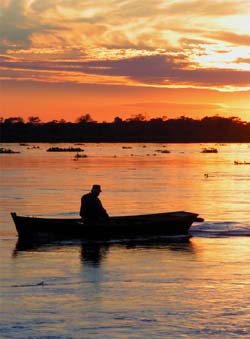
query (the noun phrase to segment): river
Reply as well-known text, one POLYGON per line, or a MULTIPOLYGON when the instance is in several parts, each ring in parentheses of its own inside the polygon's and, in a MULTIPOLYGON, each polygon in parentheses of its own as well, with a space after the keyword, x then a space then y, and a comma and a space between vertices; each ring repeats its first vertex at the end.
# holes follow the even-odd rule
POLYGON ((174 338, 250 338, 250 269, 249 265, 250 251, 250 165, 243 164, 250 161, 250 144, 123 144, 119 143, 53 144, 38 143, 26 145, 2 143, 1 147, 10 148, 21 153, 11 154, 0 154, 1 168, 1 180, 0 195, 1 307, 0 334, 3 339, 61 339, 174 338), (110 215, 125 215, 184 210, 198 213, 206 221, 192 225, 189 239, 174 238, 170 240, 129 242, 123 241, 90 244, 83 241, 65 241, 20 248, 10 212, 26 215, 61 217, 71 217, 78 216, 81 196, 89 191, 93 183, 102 185, 101 200, 110 215), (81 147, 86 157, 75 159, 75 152, 47 152, 48 147, 81 147), (218 153, 201 153, 202 148, 217 148, 218 153))

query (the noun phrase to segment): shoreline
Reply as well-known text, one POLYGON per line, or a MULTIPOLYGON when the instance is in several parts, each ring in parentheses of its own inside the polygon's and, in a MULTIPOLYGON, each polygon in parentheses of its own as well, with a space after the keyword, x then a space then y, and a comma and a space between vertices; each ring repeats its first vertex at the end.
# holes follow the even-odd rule
POLYGON ((11 140, 0 140, 1 145, 5 143, 7 144, 12 143, 10 144, 19 143, 42 143, 40 144, 47 143, 59 144, 66 143, 108 143, 112 143, 116 144, 121 143, 143 143, 147 144, 154 143, 158 144, 162 143, 175 144, 209 144, 213 143, 218 144, 227 144, 250 143, 250 139, 228 140, 229 139, 217 140, 212 139, 210 140, 185 140, 187 141, 181 140, 157 139, 118 139, 114 140, 110 139, 101 139, 97 138, 89 139, 70 139, 72 140, 67 139, 63 139, 57 140, 48 138, 43 140, 23 138, 11 140))

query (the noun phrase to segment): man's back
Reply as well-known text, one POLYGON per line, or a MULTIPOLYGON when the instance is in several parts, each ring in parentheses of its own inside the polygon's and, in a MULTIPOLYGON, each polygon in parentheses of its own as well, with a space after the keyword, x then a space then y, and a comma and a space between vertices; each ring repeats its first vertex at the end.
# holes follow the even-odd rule
POLYGON ((106 211, 103 207, 100 200, 96 195, 91 192, 89 193, 84 195, 81 199, 81 203, 80 216, 85 220, 94 222, 101 219, 108 219, 108 215, 106 211))

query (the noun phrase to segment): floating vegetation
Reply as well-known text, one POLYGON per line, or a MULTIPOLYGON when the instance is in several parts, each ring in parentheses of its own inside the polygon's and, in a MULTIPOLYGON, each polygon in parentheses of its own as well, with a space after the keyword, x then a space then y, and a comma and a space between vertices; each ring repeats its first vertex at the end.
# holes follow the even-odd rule
POLYGON ((87 158, 87 155, 85 154, 80 154, 78 153, 74 156, 74 160, 76 160, 80 158, 87 158))
POLYGON ((12 149, 3 148, 0 148, 0 153, 3 154, 12 154, 21 153, 17 151, 13 151, 12 149))
POLYGON ((27 149, 40 149, 40 146, 36 146, 34 145, 30 147, 27 147, 27 149))
POLYGON ((132 147, 130 146, 122 146, 122 149, 132 149, 132 147))
POLYGON ((23 146, 29 146, 29 144, 25 143, 21 143, 18 145, 23 146))
POLYGON ((147 152, 146 156, 156 156, 158 154, 154 153, 152 154, 148 153, 147 152))
POLYGON ((243 161, 243 162, 238 161, 234 161, 234 165, 250 165, 250 162, 243 161))
POLYGON ((170 151, 168 150, 164 150, 159 149, 155 150, 155 152, 162 153, 170 153, 170 151))
POLYGON ((215 148, 203 148, 201 152, 202 153, 218 153, 218 150, 215 148))
POLYGON ((68 147, 70 148, 68 148, 52 147, 48 149, 47 148, 47 152, 83 152, 84 150, 80 148, 68 147))

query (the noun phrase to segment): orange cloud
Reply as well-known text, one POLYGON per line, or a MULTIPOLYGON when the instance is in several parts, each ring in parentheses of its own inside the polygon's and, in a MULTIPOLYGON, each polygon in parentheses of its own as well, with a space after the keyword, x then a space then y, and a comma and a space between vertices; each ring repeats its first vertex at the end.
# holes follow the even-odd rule
POLYGON ((207 34, 206 35, 206 36, 214 39, 223 41, 238 45, 243 45, 250 46, 250 35, 242 34, 238 34, 230 32, 225 32, 221 31, 223 32, 214 32, 207 34))

